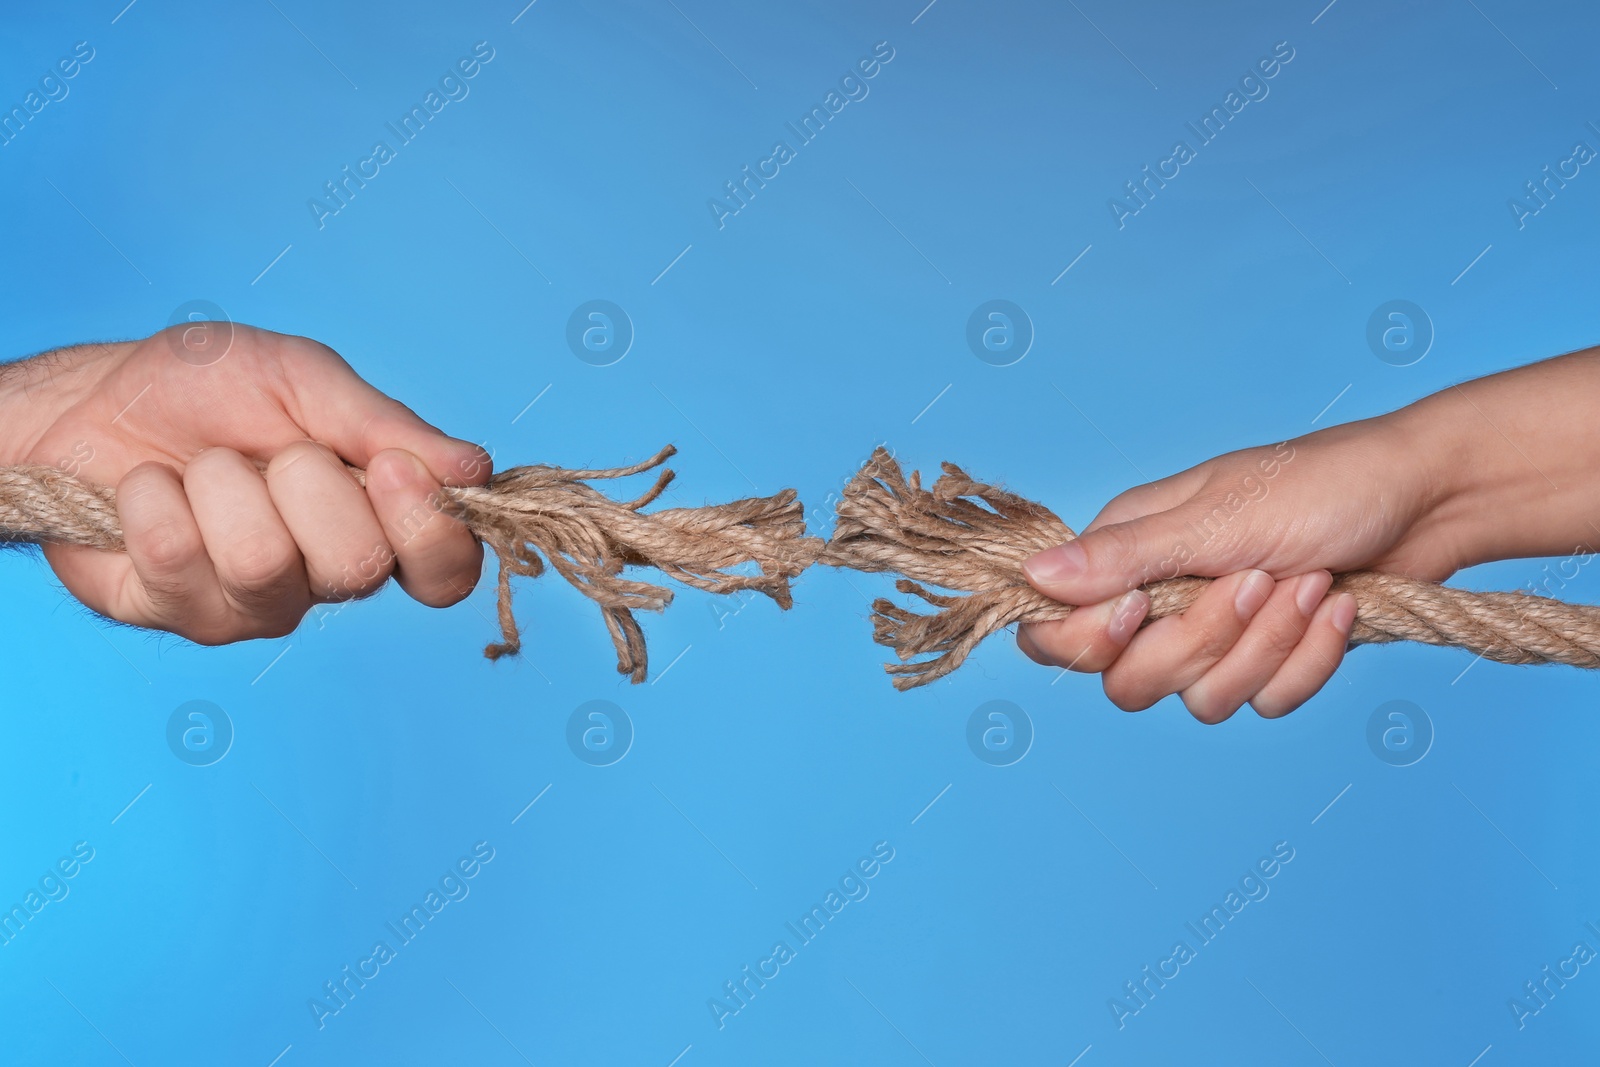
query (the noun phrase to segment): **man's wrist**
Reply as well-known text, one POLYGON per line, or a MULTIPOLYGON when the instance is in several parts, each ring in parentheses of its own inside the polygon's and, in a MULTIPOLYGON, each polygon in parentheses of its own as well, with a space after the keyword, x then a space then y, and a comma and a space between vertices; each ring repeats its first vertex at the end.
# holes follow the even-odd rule
POLYGON ((0 365, 0 464, 9 466, 26 462, 25 458, 40 432, 35 423, 29 392, 38 376, 37 368, 31 365, 36 358, 0 365))
POLYGON ((51 350, 25 359, 0 365, 0 465, 15 465, 39 461, 33 456, 38 444, 53 423, 85 394, 101 374, 101 358, 109 354, 117 345, 84 345, 51 350))

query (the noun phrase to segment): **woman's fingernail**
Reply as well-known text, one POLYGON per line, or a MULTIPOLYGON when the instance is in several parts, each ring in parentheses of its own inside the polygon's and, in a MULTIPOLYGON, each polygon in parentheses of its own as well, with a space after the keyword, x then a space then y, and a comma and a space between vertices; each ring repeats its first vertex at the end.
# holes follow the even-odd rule
POLYGON ((419 457, 409 451, 400 450, 405 457, 411 470, 418 481, 425 484, 432 483, 433 479, 432 475, 428 468, 419 457))
POLYGON ((1112 618, 1108 628, 1108 635, 1119 645, 1129 638, 1146 615, 1149 605, 1148 595, 1137 589, 1124 594, 1114 605, 1112 618))
POLYGON ((1274 588, 1273 579, 1266 572, 1255 570, 1250 572, 1241 582, 1235 596, 1235 608, 1240 621, 1248 621, 1263 606, 1274 588))
POLYGON ((1348 633, 1353 625, 1357 610, 1357 604, 1355 596, 1349 593, 1342 593, 1337 599, 1331 612, 1330 620, 1335 628, 1342 633, 1348 633))
POLYGON ((1321 602, 1331 581, 1323 572, 1311 572, 1299 577, 1295 595, 1296 604, 1301 614, 1310 617, 1321 602))
POLYGON ((1023 563, 1023 570, 1031 581, 1041 584, 1049 584, 1067 581, 1080 575, 1086 568, 1086 552, 1075 542, 1069 542, 1038 553, 1023 563))

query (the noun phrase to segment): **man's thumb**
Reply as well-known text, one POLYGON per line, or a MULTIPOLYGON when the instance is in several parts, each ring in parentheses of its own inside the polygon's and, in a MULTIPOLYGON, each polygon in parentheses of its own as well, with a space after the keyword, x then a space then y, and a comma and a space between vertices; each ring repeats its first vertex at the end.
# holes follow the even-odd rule
POLYGON ((1079 606, 1103 602, 1149 582, 1190 573, 1196 556, 1184 533, 1184 512, 1182 508, 1099 527, 1072 541, 1040 552, 1023 563, 1025 578, 1038 591, 1058 601, 1079 606))

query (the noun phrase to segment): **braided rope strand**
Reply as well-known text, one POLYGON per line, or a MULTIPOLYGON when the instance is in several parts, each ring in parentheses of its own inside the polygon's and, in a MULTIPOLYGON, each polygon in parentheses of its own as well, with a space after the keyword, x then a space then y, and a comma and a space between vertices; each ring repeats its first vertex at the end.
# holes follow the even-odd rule
MULTIPOLYGON (((716 505, 642 512, 672 482, 674 472, 662 468, 652 488, 633 501, 615 501, 586 482, 621 478, 659 468, 676 451, 670 444, 645 462, 613 469, 571 470, 545 466, 524 466, 501 471, 484 487, 446 487, 440 507, 461 520, 498 558, 497 600, 502 640, 485 647, 490 660, 521 651, 520 631, 512 610, 512 576, 538 577, 547 564, 598 606, 616 649, 619 670, 637 684, 647 677, 647 646, 634 611, 663 611, 674 598, 670 588, 622 575, 625 566, 649 567, 694 588, 721 595, 751 590, 766 595, 786 610, 793 602, 790 584, 820 553, 822 541, 805 536, 804 512, 793 490, 716 505)), ((83 482, 51 466, 0 467, 0 539, 16 542, 68 544, 113 551, 125 549, 113 489, 83 482)), ((365 472, 351 470, 359 482, 365 472)))
MULTIPOLYGON (((525 465, 498 473, 487 486, 445 488, 441 507, 459 519, 498 557, 497 598, 502 640, 484 649, 491 660, 520 651, 520 632, 512 608, 512 577, 539 577, 548 566, 596 603, 617 650, 618 670, 637 684, 647 677, 647 650, 635 611, 662 611, 673 601, 670 588, 623 574, 625 567, 649 567, 690 587, 718 594, 758 591, 785 609, 793 605, 791 582, 813 563, 901 575, 896 588, 932 609, 921 613, 882 598, 874 603, 874 639, 895 651, 901 662, 885 665, 896 688, 908 691, 956 670, 986 636, 1013 624, 1065 619, 1073 610, 1028 586, 1020 568, 1027 557, 1077 536, 1053 512, 1035 502, 973 479, 951 463, 929 489, 880 448, 849 483, 837 506, 837 525, 830 542, 806 536, 804 510, 793 490, 716 505, 644 511, 670 484, 674 473, 662 468, 651 488, 635 500, 618 502, 588 484, 658 469, 675 451, 670 445, 646 461, 621 468, 584 470, 525 465)), ((1600 609, 1522 593, 1469 591, 1373 571, 1337 575, 1330 591, 1354 593, 1358 607, 1350 643, 1414 642, 1463 648, 1498 662, 1600 668, 1600 609)), ((46 466, 0 467, 0 539, 124 550, 114 491, 46 466)), ((1188 610, 1211 579, 1179 576, 1143 585, 1152 602, 1145 623, 1188 610)))
MULTIPOLYGON (((923 489, 918 471, 906 476, 893 456, 880 447, 849 483, 838 503, 835 534, 819 560, 826 565, 902 575, 896 588, 935 609, 923 614, 882 598, 874 603, 874 640, 895 651, 901 662, 885 665, 896 688, 903 691, 928 684, 956 670, 986 636, 1013 624, 1064 619, 1075 609, 1036 592, 1024 579, 1020 565, 1034 553, 1075 538, 1076 534, 1044 506, 973 479, 949 462, 931 488, 923 489), (929 585, 966 594, 953 596, 930 591, 929 585)), ((1468 591, 1384 573, 1354 572, 1337 575, 1330 591, 1354 593, 1358 604, 1351 644, 1409 641, 1462 648, 1507 664, 1560 664, 1600 669, 1600 607, 1568 603, 1524 593, 1468 591)), ((1179 576, 1143 585, 1152 602, 1144 624, 1189 609, 1212 579, 1179 576)))

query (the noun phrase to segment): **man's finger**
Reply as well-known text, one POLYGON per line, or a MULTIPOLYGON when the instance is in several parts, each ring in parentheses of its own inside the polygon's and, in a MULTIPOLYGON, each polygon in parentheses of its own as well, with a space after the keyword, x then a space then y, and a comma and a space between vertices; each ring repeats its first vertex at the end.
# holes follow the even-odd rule
POLYGON ((409 596, 431 607, 447 607, 465 598, 475 585, 482 570, 483 547, 470 531, 447 511, 440 498, 440 486, 419 459, 404 450, 392 449, 376 454, 367 468, 366 491, 397 559, 394 576, 409 596))
POLYGON ((235 450, 217 447, 205 449, 187 465, 183 475, 184 488, 223 593, 235 613, 242 633, 260 637, 284 636, 293 631, 312 604, 302 555, 273 502, 266 482, 254 463, 235 450))
POLYGON ((350 475, 341 459, 324 447, 306 440, 283 449, 269 464, 266 479, 271 499, 304 557, 307 579, 314 600, 341 601, 366 595, 381 587, 393 569, 394 556, 364 490, 350 475))
POLYGON ((307 437, 327 443, 348 462, 365 468, 376 454, 388 448, 401 448, 418 457, 441 486, 484 485, 492 472, 492 461, 481 447, 447 435, 420 418, 409 408, 370 385, 330 348, 304 338, 285 338, 280 349, 290 395, 287 399, 307 437))
POLYGON ((117 505, 135 586, 126 592, 130 610, 117 613, 119 618, 138 618, 206 645, 237 639, 227 625, 231 614, 178 472, 166 464, 148 461, 133 468, 117 484, 117 505))

